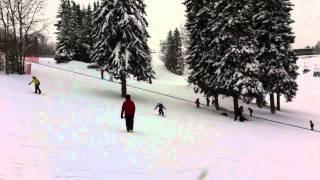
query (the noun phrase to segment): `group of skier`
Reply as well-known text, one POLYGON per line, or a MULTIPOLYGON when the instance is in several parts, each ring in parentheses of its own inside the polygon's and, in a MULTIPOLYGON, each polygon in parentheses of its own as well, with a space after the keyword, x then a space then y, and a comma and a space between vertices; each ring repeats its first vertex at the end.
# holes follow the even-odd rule
MULTIPOLYGON (((133 131, 134 123, 135 109, 136 111, 135 103, 131 100, 131 96, 127 95, 125 100, 122 106, 121 115, 121 119, 125 118, 126 122, 127 132, 132 133, 133 131)), ((41 94, 40 85, 40 81, 37 77, 33 76, 32 75, 32 80, 28 85, 34 84, 35 86, 35 92, 33 93, 41 94)), ((240 106, 238 110, 235 112, 235 116, 234 120, 235 122, 238 118, 240 118, 240 122, 244 122, 246 119, 243 115, 244 110, 242 105, 240 106)), ((165 117, 164 111, 165 107, 161 102, 159 102, 154 109, 158 109, 159 115, 159 116, 163 116, 165 117)), ((197 98, 195 102, 197 108, 200 108, 200 103, 201 105, 199 98, 197 98)), ((313 132, 314 129, 314 125, 313 121, 310 121, 310 127, 313 132)), ((249 107, 248 109, 251 117, 253 116, 253 109, 249 107)), ((206 100, 207 102, 207 106, 210 106, 210 100, 207 96, 206 100)), ((212 100, 212 104, 214 104, 214 100, 212 100)))

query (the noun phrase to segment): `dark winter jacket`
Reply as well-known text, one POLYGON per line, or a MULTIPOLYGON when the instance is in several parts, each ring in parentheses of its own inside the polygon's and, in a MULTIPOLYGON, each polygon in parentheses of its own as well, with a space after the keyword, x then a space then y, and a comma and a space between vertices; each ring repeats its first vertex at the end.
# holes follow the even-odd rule
POLYGON ((161 110, 166 109, 163 104, 159 103, 155 108, 155 109, 159 108, 159 110, 161 110))
POLYGON ((135 103, 131 100, 126 100, 123 104, 121 114, 122 117, 124 112, 125 113, 125 117, 131 117, 135 115, 135 103))
POLYGON ((200 103, 199 99, 197 99, 195 103, 195 104, 199 105, 200 103))

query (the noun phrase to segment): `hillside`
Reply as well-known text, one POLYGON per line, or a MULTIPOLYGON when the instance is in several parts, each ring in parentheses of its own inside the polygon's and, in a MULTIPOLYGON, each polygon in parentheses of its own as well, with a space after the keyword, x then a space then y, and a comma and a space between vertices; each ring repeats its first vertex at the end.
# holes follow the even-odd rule
MULTIPOLYGON (((137 112, 135 120, 135 132, 131 134, 126 133, 124 121, 120 119, 120 110, 123 100, 120 96, 120 85, 85 76, 40 65, 33 64, 33 75, 39 77, 44 95, 33 95, 33 87, 26 85, 30 82, 31 76, 0 75, 1 122, 0 143, 4 146, 0 150, 1 157, 0 166, 0 179, 98 179, 197 179, 201 172, 208 170, 207 179, 317 179, 320 155, 319 151, 320 145, 318 133, 294 128, 257 119, 244 123, 234 122, 232 117, 225 117, 214 111, 213 107, 196 109, 194 104, 187 102, 129 87, 128 91, 137 105, 137 112), (153 109, 159 100, 167 107, 166 118, 159 117, 153 109)), ((320 96, 320 78, 314 78, 310 73, 299 77, 300 90, 296 100, 292 103, 283 104, 283 112, 271 116, 268 109, 258 109, 253 104, 257 116, 306 127, 311 118, 320 125, 318 109, 320 103, 314 100, 320 96)), ((198 96, 194 94, 192 88, 187 89, 186 77, 180 77, 169 73, 155 56, 154 66, 158 79, 151 85, 129 81, 131 85, 168 94, 193 101, 198 96)), ((86 64, 74 61, 68 64, 60 65, 53 64, 52 59, 42 59, 40 63, 100 77, 100 72, 86 69, 86 64)), ((319 56, 312 59, 302 59, 298 62, 301 66, 305 62, 312 66, 319 61, 319 56)), ((221 106, 232 110, 231 103, 227 97, 221 100, 221 106)))

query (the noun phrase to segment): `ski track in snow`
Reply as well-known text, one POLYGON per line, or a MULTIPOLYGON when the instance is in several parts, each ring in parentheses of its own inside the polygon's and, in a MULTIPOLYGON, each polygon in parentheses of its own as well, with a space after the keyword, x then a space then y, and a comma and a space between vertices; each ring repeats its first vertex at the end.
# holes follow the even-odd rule
MULTIPOLYGON (((120 96, 120 86, 96 79, 33 64, 33 74, 41 80, 40 88, 46 94, 42 96, 33 94, 33 86, 27 86, 31 76, 0 75, 0 103, 1 120, 0 142, 3 146, 0 150, 0 179, 140 179, 197 179, 203 171, 208 170, 208 179, 319 179, 318 168, 320 164, 320 147, 319 134, 255 119, 245 123, 234 122, 232 117, 224 117, 206 107, 197 110, 194 104, 130 88, 128 90, 137 106, 137 112, 135 120, 135 133, 131 134, 126 133, 124 120, 120 120, 120 110, 123 100, 120 96), (160 100, 168 108, 164 111, 168 118, 159 117, 153 109, 160 100)), ((257 116, 292 124, 307 127, 310 119, 314 120, 317 130, 320 123, 318 107, 320 96, 320 79, 312 77, 312 72, 305 75, 301 74, 298 79, 300 92, 292 104, 283 102, 283 111, 271 116, 268 109, 259 109, 251 104, 257 116)), ((187 89, 186 76, 180 77, 169 73, 158 59, 154 58, 154 68, 157 73, 157 79, 152 85, 130 81, 129 84, 195 101, 198 96, 193 93, 192 88, 187 89)), ((87 69, 85 64, 77 62, 61 65, 53 64, 52 59, 41 59, 41 63, 85 73, 99 77, 101 72, 87 69)), ((320 57, 309 59, 302 59, 298 61, 301 68, 305 61, 312 69, 316 63, 320 63, 320 57)), ((228 98, 221 98, 221 106, 232 110, 232 101, 228 98)), ((206 102, 202 96, 201 101, 206 102)))

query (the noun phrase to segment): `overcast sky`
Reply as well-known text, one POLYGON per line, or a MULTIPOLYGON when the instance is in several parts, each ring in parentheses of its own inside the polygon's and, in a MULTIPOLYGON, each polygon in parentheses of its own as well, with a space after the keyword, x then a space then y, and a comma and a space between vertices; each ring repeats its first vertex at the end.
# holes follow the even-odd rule
MULTIPOLYGON (((152 49, 157 49, 159 44, 160 40, 165 39, 168 31, 177 27, 183 26, 185 19, 185 8, 183 4, 182 5, 183 0, 146 0, 147 8, 147 18, 149 23, 149 27, 148 29, 152 39, 149 40, 149 44, 152 49)), ((302 48, 308 45, 314 45, 320 38, 320 0, 292 0, 292 3, 295 5, 294 10, 292 13, 295 22, 292 27, 296 36, 296 41, 293 47, 296 48, 302 48)), ((51 25, 50 25, 48 34, 53 41, 55 38, 54 34, 55 28, 53 25, 56 20, 55 17, 56 16, 60 0, 47 0, 47 5, 45 11, 46 16, 50 18, 51 25)), ((94 0, 75 0, 75 2, 86 5, 94 0)))

